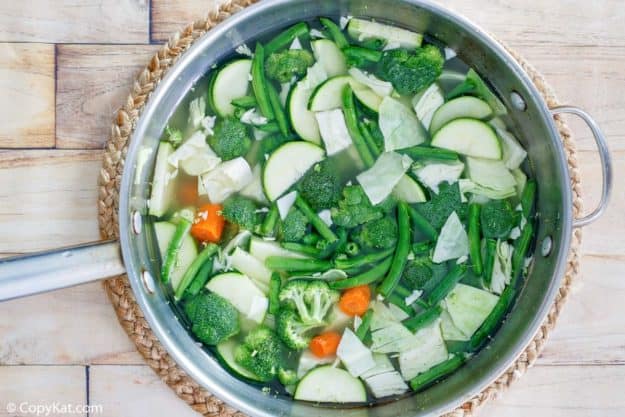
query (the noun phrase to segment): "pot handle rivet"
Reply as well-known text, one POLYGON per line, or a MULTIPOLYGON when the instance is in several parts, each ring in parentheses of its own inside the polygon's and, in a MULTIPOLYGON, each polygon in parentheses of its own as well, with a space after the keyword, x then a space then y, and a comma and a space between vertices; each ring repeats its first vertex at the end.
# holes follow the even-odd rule
POLYGON ((561 114, 571 114, 577 116, 583 120, 592 132, 600 156, 602 172, 602 191, 600 200, 596 208, 590 213, 580 218, 573 220, 573 227, 582 227, 592 223, 600 217, 604 213, 609 201, 612 188, 612 165, 610 153, 607 145, 607 141, 605 136, 593 118, 583 110, 574 106, 558 106, 551 108, 551 113, 555 116, 561 114))

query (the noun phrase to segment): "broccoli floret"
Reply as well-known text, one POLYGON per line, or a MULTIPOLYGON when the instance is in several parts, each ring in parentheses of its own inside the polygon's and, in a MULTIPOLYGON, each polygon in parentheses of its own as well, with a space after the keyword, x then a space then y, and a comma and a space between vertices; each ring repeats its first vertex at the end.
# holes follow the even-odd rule
POLYGON ((285 386, 291 385, 295 385, 298 381, 297 372, 291 369, 280 368, 278 372, 278 378, 281 384, 285 386))
POLYGON ((485 238, 507 238, 515 224, 517 219, 517 215, 514 211, 512 206, 508 200, 492 200, 482 206, 480 219, 482 232, 485 238))
POLYGON ((312 331, 326 325, 324 324, 304 324, 295 311, 288 309, 284 309, 279 312, 276 321, 276 331, 282 342, 288 347, 294 350, 302 350, 307 348, 312 338, 312 331))
POLYGON ((260 151, 262 155, 269 155, 284 143, 288 142, 289 139, 278 133, 272 134, 263 138, 260 142, 260 151))
POLYGON ((331 289, 326 281, 318 280, 295 279, 288 282, 281 290, 279 296, 280 302, 288 308, 297 311, 300 319, 305 324, 325 324, 325 317, 333 304, 338 301, 339 295, 337 291, 331 289))
POLYGON ((265 326, 260 326, 251 331, 244 339, 244 343, 238 346, 235 351, 235 361, 256 375, 261 381, 266 382, 270 381, 276 377, 283 363, 285 354, 284 348, 280 340, 272 330, 265 326))
POLYGON ((251 230, 259 223, 259 218, 256 205, 253 200, 240 196, 234 196, 229 198, 224 202, 222 212, 223 217, 229 222, 235 224, 244 229, 251 230))
POLYGON ((340 198, 341 194, 341 186, 339 178, 330 165, 326 161, 313 166, 303 177, 300 182, 298 188, 300 195, 315 211, 319 211, 330 208, 336 204, 340 198))
POLYGON ((444 58, 438 48, 432 45, 427 45, 412 51, 405 49, 395 49, 384 52, 378 67, 377 75, 381 78, 392 83, 396 91, 403 95, 413 95, 434 82, 441 74, 444 62, 444 58))
POLYGON ((398 228, 395 220, 388 216, 387 216, 365 223, 361 228, 354 236, 354 238, 363 248, 372 250, 377 249, 388 249, 394 247, 397 241, 398 228))
POLYGON ((268 57, 265 66, 266 72, 268 77, 282 83, 286 83, 290 81, 293 76, 297 77, 302 76, 306 73, 307 68, 314 64, 314 58, 309 51, 301 49, 291 49, 280 52, 275 52, 268 57))
POLYGON ((343 197, 338 203, 338 207, 333 207, 331 210, 332 221, 339 226, 349 228, 353 228, 361 224, 374 220, 379 219, 383 217, 383 209, 373 206, 364 192, 361 186, 357 185, 352 185, 344 188, 342 193, 343 197))
POLYGON ((433 278, 432 262, 429 257, 420 257, 408 262, 408 263, 404 269, 402 276, 402 280, 412 289, 422 289, 429 280, 433 278))
POLYGON ((467 214, 467 203, 462 203, 458 182, 453 184, 445 183, 440 184, 438 194, 432 194, 430 201, 416 204, 416 208, 428 221, 434 228, 439 229, 442 227, 452 212, 456 212, 461 220, 465 219, 467 214))
POLYGON ((190 299, 184 306, 185 313, 191 322, 192 325, 191 330, 198 340, 208 345, 215 345, 239 333, 240 330, 238 313, 234 306, 227 300, 217 294, 209 292, 203 292, 190 299))
POLYGON ((172 144, 175 148, 179 146, 182 142, 183 138, 182 137, 182 131, 178 129, 172 129, 168 124, 165 129, 166 137, 166 141, 167 141, 172 144))
POLYGON ((224 160, 230 160, 245 155, 250 149, 252 142, 248 127, 237 119, 233 117, 227 117, 217 121, 214 128, 214 134, 207 139, 208 143, 216 154, 224 160))
POLYGON ((306 234, 308 222, 307 218, 301 211, 296 208, 291 208, 289 212, 281 224, 280 228, 283 241, 292 242, 298 242, 302 240, 306 234))

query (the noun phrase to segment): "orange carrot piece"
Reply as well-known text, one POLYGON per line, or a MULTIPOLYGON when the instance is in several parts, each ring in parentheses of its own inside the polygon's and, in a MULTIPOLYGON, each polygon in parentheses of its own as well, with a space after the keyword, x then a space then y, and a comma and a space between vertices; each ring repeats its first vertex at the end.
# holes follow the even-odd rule
POLYGON ((224 227, 225 220, 221 213, 223 207, 219 204, 206 204, 199 208, 190 231, 193 237, 202 242, 208 242, 217 243, 220 241, 224 227))
POLYGON ((329 331, 318 335, 313 338, 308 346, 314 355, 321 358, 324 357, 334 355, 336 352, 342 336, 338 333, 333 331, 329 331))
POLYGON ((178 187, 177 195, 178 199, 183 206, 193 206, 197 204, 198 196, 198 190, 197 177, 193 177, 192 179, 185 180, 180 183, 178 187))
POLYGON ((346 314, 350 316, 363 315, 368 309, 371 298, 371 292, 368 285, 361 285, 349 289, 343 292, 339 301, 339 308, 346 314))

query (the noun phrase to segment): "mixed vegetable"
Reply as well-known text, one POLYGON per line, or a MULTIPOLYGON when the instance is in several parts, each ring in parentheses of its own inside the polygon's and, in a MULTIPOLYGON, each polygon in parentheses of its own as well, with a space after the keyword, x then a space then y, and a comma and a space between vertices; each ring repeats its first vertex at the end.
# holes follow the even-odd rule
POLYGON ((234 375, 295 399, 319 402, 369 402, 424 389, 455 371, 486 343, 510 309, 517 288, 528 267, 533 239, 536 183, 521 169, 527 154, 505 124, 506 108, 475 71, 467 68, 450 49, 426 42, 421 34, 363 19, 342 17, 339 23, 321 17, 318 22, 298 23, 265 43, 239 47, 231 60, 211 70, 208 95, 200 94, 189 103, 188 118, 169 125, 158 148, 149 205, 162 262, 161 281, 171 288, 193 336, 216 354, 234 375))

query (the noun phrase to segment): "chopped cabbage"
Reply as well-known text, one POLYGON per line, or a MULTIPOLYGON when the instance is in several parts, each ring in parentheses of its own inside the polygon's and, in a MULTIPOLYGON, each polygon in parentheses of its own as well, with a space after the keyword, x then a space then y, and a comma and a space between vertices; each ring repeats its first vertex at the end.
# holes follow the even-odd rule
POLYGON ((372 167, 358 175, 357 179, 372 204, 377 204, 383 201, 392 193, 393 189, 403 176, 412 164, 412 159, 406 155, 402 155, 395 152, 385 152, 380 156, 372 167))
POLYGON ((371 352, 353 332, 347 327, 344 331, 337 349, 337 356, 352 376, 357 377, 361 375, 372 368, 376 365, 371 352))
POLYGON ((466 338, 470 338, 482 324, 497 303, 499 297, 488 292, 465 284, 458 283, 444 300, 444 304, 455 326, 466 338))
POLYGON ((428 326, 421 329, 414 335, 412 348, 406 351, 401 352, 398 359, 401 373, 405 380, 410 380, 419 374, 448 359, 448 352, 444 341, 442 337, 439 320, 437 320, 428 326))
POLYGON ((391 95, 393 91, 393 85, 389 82, 381 80, 372 74, 368 74, 357 68, 353 67, 348 70, 349 74, 357 81, 367 86, 374 92, 378 95, 382 97, 391 95))
POLYGON ((421 183, 425 185, 437 194, 439 190, 439 185, 444 182, 455 183, 460 177, 464 169, 464 164, 460 161, 455 161, 450 163, 428 163, 424 165, 414 167, 413 172, 417 177, 421 183))
POLYGON ((342 109, 334 109, 325 111, 317 112, 314 114, 319 126, 319 130, 324 143, 327 154, 329 156, 333 155, 347 148, 352 145, 351 137, 347 128, 342 109))
POLYGON ((188 174, 195 176, 203 174, 216 168, 222 161, 214 152, 206 142, 206 136, 202 131, 198 130, 188 139, 179 146, 167 159, 168 163, 177 169, 180 168, 188 174))
POLYGON ((469 244, 468 237, 463 225, 455 211, 449 216, 442 228, 435 247, 433 257, 433 262, 440 263, 452 259, 456 259, 469 254, 469 244))
POLYGON ((246 160, 242 156, 222 163, 214 169, 202 175, 201 180, 211 202, 216 203, 221 203, 231 195, 245 188, 253 179, 252 171, 246 160))
POLYGON ((389 96, 383 98, 379 108, 379 126, 384 138, 386 151, 406 148, 418 145, 426 140, 426 135, 422 126, 414 112, 408 107, 401 102, 389 96))

